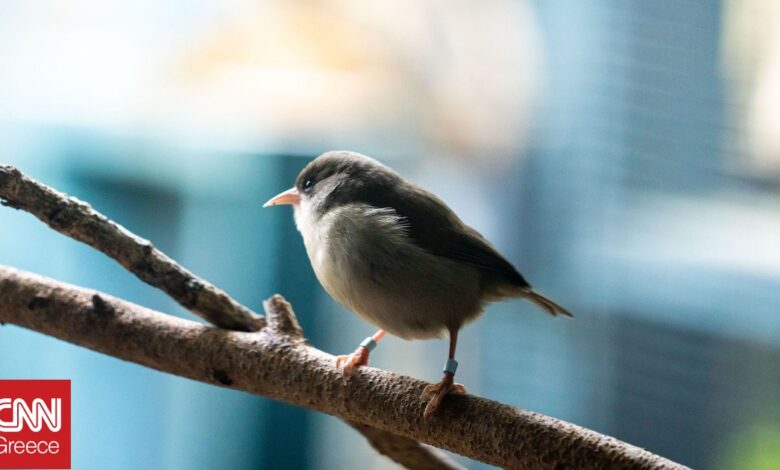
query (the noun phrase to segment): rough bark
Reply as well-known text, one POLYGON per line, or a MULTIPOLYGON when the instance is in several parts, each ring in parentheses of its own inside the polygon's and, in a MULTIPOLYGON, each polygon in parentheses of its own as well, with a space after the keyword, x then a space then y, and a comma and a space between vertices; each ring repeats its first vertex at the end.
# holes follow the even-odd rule
MULTIPOLYGON (((501 467, 523 469, 604 469, 679 469, 685 467, 628 444, 569 423, 471 395, 446 397, 442 407, 434 416, 424 420, 422 414, 426 403, 419 396, 426 382, 369 367, 362 368, 347 383, 334 365, 334 357, 307 345, 302 339, 266 329, 254 333, 223 330, 157 312, 98 292, 77 287, 7 267, 0 267, 0 321, 14 324, 107 354, 162 371, 287 402, 448 450, 501 467)), ((267 305, 285 311, 282 315, 291 319, 295 316, 281 296, 274 296, 267 305)))

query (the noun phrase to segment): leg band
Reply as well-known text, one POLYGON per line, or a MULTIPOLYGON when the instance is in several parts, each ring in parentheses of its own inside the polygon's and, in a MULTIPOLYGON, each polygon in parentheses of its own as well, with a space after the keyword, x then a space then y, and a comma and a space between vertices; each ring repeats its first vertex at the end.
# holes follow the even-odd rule
POLYGON ((377 342, 372 338, 374 337, 367 337, 361 342, 359 346, 361 347, 365 347, 369 352, 373 350, 377 346, 377 342))
POLYGON ((443 371, 445 373, 449 373, 453 375, 454 375, 456 371, 458 366, 458 362, 454 359, 450 358, 448 358, 444 366, 443 371))

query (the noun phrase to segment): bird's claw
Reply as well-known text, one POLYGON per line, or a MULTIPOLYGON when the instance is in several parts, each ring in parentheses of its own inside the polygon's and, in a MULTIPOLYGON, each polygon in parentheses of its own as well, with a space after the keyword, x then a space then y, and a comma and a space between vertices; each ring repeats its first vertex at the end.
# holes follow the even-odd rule
POLYGON ((356 349, 356 351, 348 355, 340 355, 336 357, 336 367, 341 369, 342 373, 345 378, 350 377, 357 369, 359 367, 368 365, 369 353, 368 348, 361 346, 356 349))
POLYGON ((439 407, 444 397, 449 393, 460 394, 467 394, 466 388, 461 384, 454 382, 454 375, 446 372, 441 382, 434 384, 430 384, 425 387, 421 395, 422 400, 429 400, 423 414, 426 418, 435 412, 439 407))

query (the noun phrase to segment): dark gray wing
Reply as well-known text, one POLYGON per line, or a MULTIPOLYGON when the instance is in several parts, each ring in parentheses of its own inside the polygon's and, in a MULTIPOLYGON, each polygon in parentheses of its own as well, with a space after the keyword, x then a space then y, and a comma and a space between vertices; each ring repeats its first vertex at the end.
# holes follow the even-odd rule
POLYGON ((480 269, 482 273, 495 281, 504 282, 521 287, 530 287, 523 277, 481 234, 464 224, 444 202, 434 195, 410 183, 402 181, 391 189, 386 186, 380 188, 364 188, 356 199, 376 207, 390 207, 406 220, 409 235, 417 245, 436 255, 468 263, 480 269))

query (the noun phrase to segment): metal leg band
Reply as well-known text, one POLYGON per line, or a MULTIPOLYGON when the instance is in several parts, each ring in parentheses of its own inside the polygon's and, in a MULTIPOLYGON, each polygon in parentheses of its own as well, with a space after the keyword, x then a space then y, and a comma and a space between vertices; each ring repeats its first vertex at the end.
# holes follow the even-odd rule
POLYGON ((369 352, 373 350, 377 346, 377 342, 371 337, 367 337, 361 342, 359 346, 361 347, 365 347, 369 352))
POLYGON ((444 366, 443 371, 445 373, 449 373, 453 375, 454 375, 456 371, 458 366, 458 362, 454 359, 450 358, 448 358, 444 366))

